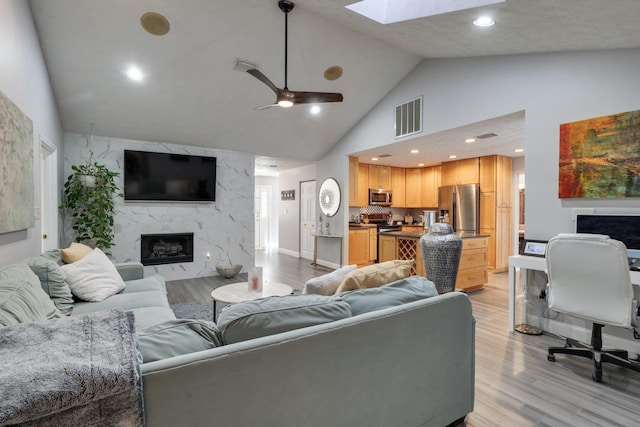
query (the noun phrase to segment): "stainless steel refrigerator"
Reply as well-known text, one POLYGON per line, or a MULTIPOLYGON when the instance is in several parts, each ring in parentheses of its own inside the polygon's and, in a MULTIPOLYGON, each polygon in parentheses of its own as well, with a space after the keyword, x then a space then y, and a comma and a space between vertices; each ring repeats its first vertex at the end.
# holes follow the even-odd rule
POLYGON ((455 185, 438 187, 438 219, 444 217, 444 222, 449 223, 456 232, 479 232, 480 190, 479 184, 466 184, 464 185, 455 185))

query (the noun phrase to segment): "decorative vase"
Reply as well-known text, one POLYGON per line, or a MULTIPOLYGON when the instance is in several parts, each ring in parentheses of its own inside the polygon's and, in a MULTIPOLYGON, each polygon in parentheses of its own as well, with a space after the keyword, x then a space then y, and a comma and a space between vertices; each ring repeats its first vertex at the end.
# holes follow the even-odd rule
POLYGON ((455 235, 451 226, 445 223, 436 223, 431 225, 430 232, 421 237, 420 242, 422 252, 424 269, 426 278, 434 283, 439 294, 454 291, 462 247, 462 240, 459 236, 455 235))
POLYGON ((330 231, 329 226, 330 228, 330 224, 328 220, 328 218, 326 222, 325 220, 325 229, 324 234, 326 235, 330 235, 330 231))

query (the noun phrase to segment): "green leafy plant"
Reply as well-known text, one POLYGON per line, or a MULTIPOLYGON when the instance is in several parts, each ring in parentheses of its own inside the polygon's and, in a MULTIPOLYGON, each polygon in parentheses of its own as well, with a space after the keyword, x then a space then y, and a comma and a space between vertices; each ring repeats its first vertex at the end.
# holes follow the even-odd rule
POLYGON ((72 227, 76 234, 75 241, 88 244, 99 248, 109 255, 115 235, 114 226, 115 204, 115 197, 123 197, 114 179, 120 174, 110 171, 106 166, 95 163, 89 163, 85 165, 72 166, 73 173, 67 179, 64 185, 64 202, 58 207, 71 215, 72 227))

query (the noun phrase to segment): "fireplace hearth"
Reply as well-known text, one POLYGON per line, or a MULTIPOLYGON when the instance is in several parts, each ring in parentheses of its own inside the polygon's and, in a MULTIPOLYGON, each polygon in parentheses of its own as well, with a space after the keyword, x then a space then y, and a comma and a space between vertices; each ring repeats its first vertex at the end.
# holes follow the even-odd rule
POLYGON ((193 243, 194 233, 173 233, 169 234, 151 234, 141 235, 141 263, 144 265, 153 265, 177 263, 193 262, 193 243))

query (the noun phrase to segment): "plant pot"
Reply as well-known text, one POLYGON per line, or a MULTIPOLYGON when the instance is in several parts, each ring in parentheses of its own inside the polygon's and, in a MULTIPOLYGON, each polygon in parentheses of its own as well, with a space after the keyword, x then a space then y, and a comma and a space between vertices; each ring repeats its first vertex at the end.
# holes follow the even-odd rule
POLYGON ((223 266, 217 265, 216 268, 217 273, 225 278, 232 278, 238 274, 242 268, 242 265, 223 266))

